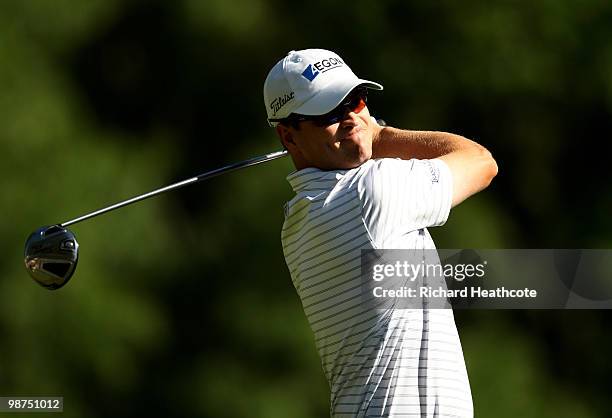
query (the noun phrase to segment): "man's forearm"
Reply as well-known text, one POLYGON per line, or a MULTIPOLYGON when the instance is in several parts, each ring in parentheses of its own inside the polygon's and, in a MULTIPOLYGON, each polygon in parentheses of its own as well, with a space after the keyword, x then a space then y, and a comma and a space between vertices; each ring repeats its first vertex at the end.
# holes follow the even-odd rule
POLYGON ((373 141, 373 158, 430 159, 436 158, 462 149, 475 147, 480 148, 482 147, 475 142, 458 135, 444 132, 432 131, 415 131, 405 130, 389 127, 385 127, 378 132, 373 141))

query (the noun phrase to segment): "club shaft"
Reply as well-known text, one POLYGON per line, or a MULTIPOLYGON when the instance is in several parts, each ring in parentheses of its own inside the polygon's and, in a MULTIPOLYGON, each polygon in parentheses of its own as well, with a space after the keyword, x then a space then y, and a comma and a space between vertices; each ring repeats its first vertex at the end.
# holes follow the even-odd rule
POLYGON ((117 203, 112 205, 81 216, 71 220, 61 223, 60 227, 66 227, 103 214, 132 204, 172 190, 174 190, 229 172, 270 161, 288 155, 288 151, 284 150, 249 159, 206 172, 191 178, 181 181, 172 184, 126 200, 117 203))

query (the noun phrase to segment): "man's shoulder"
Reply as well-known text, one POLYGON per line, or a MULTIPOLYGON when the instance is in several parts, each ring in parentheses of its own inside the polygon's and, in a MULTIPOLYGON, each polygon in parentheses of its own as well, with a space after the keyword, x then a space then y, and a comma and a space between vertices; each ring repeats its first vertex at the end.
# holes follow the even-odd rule
POLYGON ((364 164, 362 175, 373 177, 378 177, 378 183, 383 182, 402 182, 409 179, 418 181, 422 180, 437 183, 442 175, 441 171, 449 171, 446 165, 442 160, 436 159, 410 159, 406 160, 398 158, 381 158, 377 159, 372 159, 367 162, 370 164, 364 164))
POLYGON ((409 160, 403 160, 399 158, 379 158, 373 159, 374 158, 368 160, 359 166, 347 172, 348 175, 354 177, 368 175, 374 175, 382 171, 388 172, 392 172, 395 170, 405 170, 410 168, 417 160, 413 159, 409 160))
POLYGON ((398 158, 379 158, 375 159, 371 159, 356 169, 355 177, 359 178, 359 184, 360 188, 364 187, 369 188, 381 183, 396 179, 398 173, 409 171, 416 160, 402 160, 398 158))
POLYGON ((402 160, 398 158, 379 158, 368 160, 353 169, 323 170, 311 168, 300 170, 291 174, 288 178, 296 194, 285 206, 285 215, 288 216, 292 212, 291 208, 298 209, 304 205, 321 204, 327 204, 342 197, 344 199, 348 198, 346 194, 351 194, 355 198, 363 198, 364 193, 368 194, 381 186, 381 182, 385 183, 390 181, 394 182, 398 181, 398 173, 410 171, 414 162, 419 160, 402 160))

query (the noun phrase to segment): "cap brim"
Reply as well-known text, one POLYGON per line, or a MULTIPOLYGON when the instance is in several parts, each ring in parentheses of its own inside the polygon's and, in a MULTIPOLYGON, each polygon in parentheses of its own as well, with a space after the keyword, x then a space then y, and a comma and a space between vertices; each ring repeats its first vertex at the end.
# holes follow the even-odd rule
POLYGON ((328 113, 341 103, 348 94, 355 88, 359 86, 363 86, 370 89, 377 90, 383 90, 383 86, 379 84, 368 80, 358 79, 348 80, 345 83, 335 82, 333 87, 324 88, 319 92, 293 111, 292 113, 307 115, 322 115, 328 113))

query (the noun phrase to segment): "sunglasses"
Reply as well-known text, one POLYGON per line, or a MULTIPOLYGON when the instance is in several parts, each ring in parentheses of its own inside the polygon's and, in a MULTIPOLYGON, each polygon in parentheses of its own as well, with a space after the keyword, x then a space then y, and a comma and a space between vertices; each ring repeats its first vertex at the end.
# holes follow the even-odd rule
POLYGON ((359 113, 367 106, 367 89, 361 88, 352 92, 336 107, 331 111, 322 115, 308 115, 292 114, 285 118, 277 121, 293 125, 297 125, 299 122, 306 121, 312 121, 316 126, 325 127, 337 123, 344 119, 349 112, 359 113))

